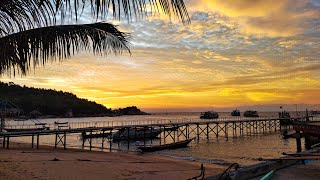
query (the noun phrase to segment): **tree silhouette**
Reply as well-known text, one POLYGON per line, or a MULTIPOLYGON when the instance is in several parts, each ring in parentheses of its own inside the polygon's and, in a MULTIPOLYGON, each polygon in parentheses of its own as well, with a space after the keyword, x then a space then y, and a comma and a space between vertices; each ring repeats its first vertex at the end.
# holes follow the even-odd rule
POLYGON ((102 55, 111 53, 118 54, 125 52, 130 52, 129 42, 130 34, 119 31, 115 25, 102 21, 107 18, 109 14, 115 19, 121 19, 122 16, 130 22, 135 19, 140 19, 151 13, 158 12, 163 12, 171 18, 171 16, 177 17, 184 23, 189 23, 190 20, 185 6, 183 0, 0 0, 0 75, 6 72, 15 75, 16 73, 25 75, 31 68, 39 65, 43 65, 49 60, 63 60, 71 57, 71 55, 83 50, 102 55), (88 9, 90 9, 91 15, 95 22, 91 24, 78 24, 82 14, 88 9), (66 19, 69 24, 65 23, 66 19))

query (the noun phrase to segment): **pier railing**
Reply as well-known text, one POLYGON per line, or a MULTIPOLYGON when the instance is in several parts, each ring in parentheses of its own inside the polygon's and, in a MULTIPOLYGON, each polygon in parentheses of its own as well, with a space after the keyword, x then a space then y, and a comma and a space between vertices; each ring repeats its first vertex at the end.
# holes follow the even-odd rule
POLYGON ((56 124, 52 123, 44 125, 27 124, 13 125, 8 125, 5 127, 10 128, 17 129, 38 128, 44 126, 49 128, 50 130, 57 129, 71 129, 88 128, 93 127, 98 128, 96 127, 110 128, 124 126, 122 127, 138 126, 142 126, 147 125, 145 126, 156 125, 172 125, 187 124, 185 123, 192 124, 197 124, 216 123, 214 122, 221 123, 239 121, 263 121, 275 119, 279 118, 274 116, 270 116, 268 117, 257 117, 253 118, 241 117, 221 117, 217 119, 210 119, 188 118, 182 118, 176 119, 172 118, 164 119, 153 119, 137 120, 133 120, 127 121, 129 120, 103 121, 80 122, 70 122, 66 124, 56 124))

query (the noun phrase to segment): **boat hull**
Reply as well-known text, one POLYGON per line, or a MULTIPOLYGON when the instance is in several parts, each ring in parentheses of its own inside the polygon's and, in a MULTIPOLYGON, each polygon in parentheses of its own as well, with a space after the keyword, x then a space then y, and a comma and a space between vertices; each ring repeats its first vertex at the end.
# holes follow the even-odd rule
POLYGON ((49 130, 49 128, 47 127, 44 127, 40 128, 35 128, 21 129, 17 129, 7 128, 3 129, 6 130, 8 132, 19 132, 34 131, 45 130, 49 130))
POLYGON ((188 144, 194 139, 188 139, 186 140, 177 142, 168 144, 160 145, 147 146, 141 145, 143 146, 137 146, 137 148, 144 152, 150 152, 159 151, 167 149, 173 149, 184 148, 188 146, 188 144))
POLYGON ((111 136, 113 140, 113 141, 128 140, 135 140, 148 139, 152 139, 157 137, 162 131, 163 130, 157 129, 137 129, 139 130, 131 129, 129 130, 129 134, 127 128, 126 130, 121 130, 112 134, 111 136))
POLYGON ((94 138, 101 138, 108 137, 109 138, 111 134, 112 133, 104 133, 90 134, 83 133, 82 136, 83 139, 94 138))

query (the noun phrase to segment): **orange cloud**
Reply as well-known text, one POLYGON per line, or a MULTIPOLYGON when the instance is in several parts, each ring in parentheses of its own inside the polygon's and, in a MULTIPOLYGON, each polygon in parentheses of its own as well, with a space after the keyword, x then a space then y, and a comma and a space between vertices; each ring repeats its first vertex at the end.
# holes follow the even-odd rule
POLYGON ((213 12, 218 12, 228 17, 232 18, 239 23, 243 32, 251 34, 255 34, 265 36, 281 36, 283 37, 292 36, 303 33, 307 25, 305 22, 314 18, 319 18, 319 11, 316 9, 306 8, 308 4, 308 0, 280 0, 276 1, 272 0, 237 0, 239 1, 231 0, 214 0, 210 1, 204 0, 197 1, 191 2, 194 6, 193 10, 199 10, 213 12))

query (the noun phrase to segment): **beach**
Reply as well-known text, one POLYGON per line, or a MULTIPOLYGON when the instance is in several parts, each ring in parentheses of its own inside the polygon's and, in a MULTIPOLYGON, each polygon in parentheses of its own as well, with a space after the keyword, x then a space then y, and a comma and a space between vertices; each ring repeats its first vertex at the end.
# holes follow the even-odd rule
MULTIPOLYGON (((153 154, 134 152, 105 152, 70 149, 66 150, 60 149, 55 149, 49 146, 42 146, 38 149, 30 149, 31 145, 26 143, 13 143, 10 144, 10 149, 0 148, 0 175, 1 179, 165 179, 188 179, 200 175, 200 169, 201 163, 193 161, 174 159, 153 154)), ((204 164, 206 176, 222 173, 226 167, 224 166, 209 164, 204 164)))

